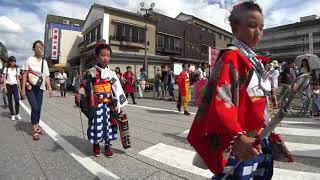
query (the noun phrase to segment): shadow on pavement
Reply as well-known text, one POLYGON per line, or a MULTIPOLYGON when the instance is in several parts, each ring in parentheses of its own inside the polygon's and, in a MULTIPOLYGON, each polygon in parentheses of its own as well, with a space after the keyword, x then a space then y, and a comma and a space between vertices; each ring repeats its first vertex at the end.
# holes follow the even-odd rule
POLYGON ((162 134, 163 136, 171 138, 175 140, 176 141, 183 143, 189 144, 186 138, 177 136, 177 134, 163 133, 162 134))
POLYGON ((2 117, 9 118, 10 116, 10 112, 2 112, 1 115, 2 117))
MULTIPOLYGON (((92 144, 87 140, 87 136, 86 139, 81 138, 76 136, 64 136, 62 135, 63 138, 75 147, 81 152, 85 155, 88 156, 93 156, 92 148, 92 144)), ((118 154, 125 154, 125 151, 120 150, 118 149, 112 148, 113 153, 118 154)), ((103 154, 104 151, 103 146, 103 143, 100 143, 100 146, 103 154)), ((56 145, 60 147, 58 144, 56 145)))
POLYGON ((20 121, 22 120, 17 120, 15 125, 14 126, 16 129, 16 131, 22 131, 31 136, 32 136, 32 127, 30 122, 20 121))

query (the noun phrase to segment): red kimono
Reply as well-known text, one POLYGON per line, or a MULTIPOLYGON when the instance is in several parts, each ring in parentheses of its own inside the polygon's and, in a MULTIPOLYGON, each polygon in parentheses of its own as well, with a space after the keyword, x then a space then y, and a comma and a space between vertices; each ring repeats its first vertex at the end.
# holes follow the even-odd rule
POLYGON ((134 93, 134 88, 133 84, 134 78, 134 74, 130 71, 131 72, 126 72, 123 74, 123 78, 125 81, 124 85, 124 89, 125 93, 134 93))
POLYGON ((189 75, 184 71, 182 71, 179 75, 177 79, 177 83, 179 87, 179 92, 181 95, 182 96, 187 96, 188 93, 190 89, 190 84, 189 75))
POLYGON ((223 170, 228 157, 224 157, 226 150, 230 146, 230 142, 233 140, 233 136, 240 132, 245 131, 249 134, 257 134, 264 126, 266 118, 265 114, 265 110, 267 106, 267 100, 262 91, 256 86, 257 82, 257 75, 250 61, 238 50, 226 50, 216 64, 209 81, 206 93, 196 115, 188 136, 188 140, 214 174, 219 173, 223 170))

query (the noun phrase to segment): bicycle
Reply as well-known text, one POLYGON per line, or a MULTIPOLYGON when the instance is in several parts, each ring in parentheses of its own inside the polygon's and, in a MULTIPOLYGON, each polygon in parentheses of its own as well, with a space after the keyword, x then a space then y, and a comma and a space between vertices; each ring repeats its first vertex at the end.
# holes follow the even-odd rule
POLYGON ((291 87, 287 93, 283 98, 281 102, 280 107, 285 111, 283 112, 291 113, 291 115, 300 117, 305 115, 308 112, 310 104, 310 97, 308 91, 309 91, 311 76, 308 74, 303 74, 296 79, 294 83, 292 83, 291 87))

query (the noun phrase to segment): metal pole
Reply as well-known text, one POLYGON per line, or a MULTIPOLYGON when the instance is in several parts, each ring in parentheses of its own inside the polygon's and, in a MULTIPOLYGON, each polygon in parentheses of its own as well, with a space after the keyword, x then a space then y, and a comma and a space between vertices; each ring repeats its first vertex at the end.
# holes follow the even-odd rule
POLYGON ((145 41, 144 45, 146 46, 144 46, 145 50, 145 54, 144 57, 145 55, 144 60, 144 69, 147 75, 148 78, 148 71, 147 56, 147 18, 146 16, 145 27, 145 41))

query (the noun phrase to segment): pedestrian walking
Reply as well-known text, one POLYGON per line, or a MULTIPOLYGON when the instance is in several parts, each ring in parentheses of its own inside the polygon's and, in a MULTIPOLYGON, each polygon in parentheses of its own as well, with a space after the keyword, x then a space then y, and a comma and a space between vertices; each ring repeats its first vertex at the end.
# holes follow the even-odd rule
MULTIPOLYGON (((110 69, 109 64, 112 51, 110 46, 106 44, 98 44, 95 49, 95 53, 98 64, 88 70, 85 74, 83 78, 83 83, 81 83, 80 92, 83 90, 85 91, 85 97, 93 101, 88 101, 88 120, 89 120, 87 132, 88 139, 93 145, 93 152, 95 156, 100 156, 101 152, 100 148, 99 143, 104 142, 104 155, 109 158, 113 157, 113 153, 111 147, 111 141, 116 140, 117 138, 117 124, 115 114, 121 114, 122 108, 127 104, 127 100, 124 93, 120 82, 118 77, 116 73, 110 69)), ((78 98, 79 100, 82 94, 77 94, 78 98)))
POLYGON ((7 97, 5 90, 4 77, 3 70, 0 75, 0 83, 1 91, 3 102, 3 107, 5 110, 8 106, 7 97))
POLYGON ((258 59, 252 49, 256 47, 261 40, 263 34, 264 24, 262 11, 258 4, 253 1, 241 3, 233 7, 229 20, 234 37, 233 46, 223 52, 213 70, 206 95, 196 115, 188 136, 188 140, 204 161, 209 168, 215 175, 212 179, 217 180, 223 179, 230 180, 238 179, 245 180, 253 179, 270 180, 273 174, 273 157, 270 143, 267 139, 263 139, 259 145, 255 145, 256 138, 269 121, 268 113, 266 114, 268 107, 266 93, 271 91, 271 84, 262 63, 258 59), (230 154, 226 164, 225 162, 225 155, 230 154))
POLYGON ((135 100, 135 96, 134 94, 135 90, 134 85, 135 77, 132 71, 131 72, 131 67, 129 66, 126 67, 127 71, 123 74, 124 86, 124 91, 126 95, 127 99, 129 95, 130 94, 132 98, 133 104, 137 104, 135 100))
POLYGON ((161 85, 162 99, 165 99, 167 95, 167 90, 168 78, 168 74, 165 66, 161 66, 161 85))
POLYGON ((144 68, 141 68, 140 71, 139 86, 140 86, 139 91, 139 97, 142 98, 143 98, 143 95, 145 90, 147 77, 147 73, 146 73, 144 68))
POLYGON ((317 82, 316 81, 313 85, 313 88, 311 96, 311 112, 310 110, 311 115, 316 116, 320 116, 320 84, 317 82))
POLYGON ((62 97, 66 98, 66 94, 67 82, 67 75, 64 71, 64 69, 61 69, 59 75, 58 73, 58 78, 60 86, 60 90, 61 96, 62 97))
POLYGON ((159 68, 159 67, 154 66, 154 85, 155 91, 154 91, 157 97, 157 99, 161 99, 160 95, 161 91, 161 72, 159 68))
POLYGON ((277 60, 273 60, 271 63, 270 75, 272 86, 272 92, 271 97, 272 103, 274 108, 278 108, 277 93, 279 86, 279 78, 280 74, 279 69, 279 65, 277 60))
POLYGON ((175 75, 170 66, 168 66, 168 89, 167 89, 168 91, 172 101, 175 101, 174 90, 175 79, 175 75))
POLYGON ((115 70, 115 72, 123 88, 124 84, 123 75, 122 75, 120 67, 116 67, 115 70))
POLYGON ((190 116, 190 114, 188 111, 188 104, 191 100, 191 96, 190 77, 189 73, 190 65, 191 64, 184 63, 183 65, 182 63, 183 70, 178 77, 177 80, 178 85, 179 89, 179 96, 177 104, 177 108, 180 113, 181 109, 181 105, 184 109, 184 115, 190 116))
POLYGON ((32 47, 34 52, 34 55, 28 58, 25 63, 24 68, 24 72, 22 86, 22 91, 21 95, 22 99, 27 98, 31 107, 31 121, 33 132, 33 140, 39 140, 42 133, 42 131, 39 125, 40 118, 43 99, 43 91, 45 91, 47 86, 49 97, 53 96, 52 95, 52 90, 50 82, 49 71, 48 65, 46 60, 42 58, 43 45, 42 41, 38 40, 34 42, 32 47))
POLYGON ((301 64, 299 72, 300 72, 300 75, 305 74, 311 73, 311 70, 307 59, 303 59, 301 64))
POLYGON ((22 118, 19 113, 20 104, 19 103, 19 94, 21 93, 20 82, 20 70, 17 66, 16 63, 16 59, 13 55, 8 58, 8 63, 7 67, 4 68, 4 82, 5 86, 4 87, 4 91, 7 95, 7 98, 12 121, 15 121, 16 119, 21 120, 22 118), (13 108, 13 104, 12 97, 14 97, 15 108, 13 108))

